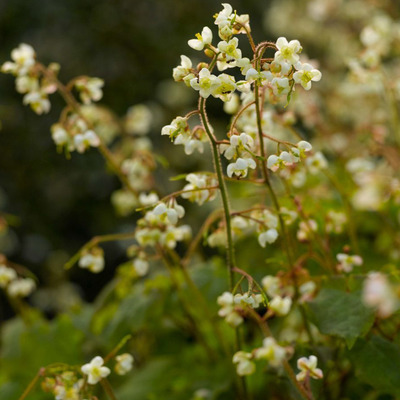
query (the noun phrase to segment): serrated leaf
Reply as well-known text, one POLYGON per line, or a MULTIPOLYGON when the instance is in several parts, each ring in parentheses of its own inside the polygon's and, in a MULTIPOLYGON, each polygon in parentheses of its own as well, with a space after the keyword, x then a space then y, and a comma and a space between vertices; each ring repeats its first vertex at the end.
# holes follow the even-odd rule
POLYGON ((363 339, 359 339, 350 353, 350 359, 354 362, 356 369, 356 373, 360 380, 385 393, 389 393, 400 397, 400 350, 399 346, 379 336, 373 336, 367 341, 363 339))
POLYGON ((315 324, 323 334, 338 336, 345 339, 348 347, 351 348, 354 344, 358 337, 362 337, 368 332, 372 325, 374 320, 374 316, 373 311, 364 306, 358 294, 346 292, 334 289, 322 289, 318 296, 313 301, 308 304, 308 307, 311 318, 315 324))

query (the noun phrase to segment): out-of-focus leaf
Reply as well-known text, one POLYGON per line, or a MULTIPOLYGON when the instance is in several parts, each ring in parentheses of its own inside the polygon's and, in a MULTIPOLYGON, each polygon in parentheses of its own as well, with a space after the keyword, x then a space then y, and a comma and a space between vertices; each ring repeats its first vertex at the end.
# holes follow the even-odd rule
POLYGON ((364 382, 385 393, 389 393, 396 396, 400 396, 400 350, 399 346, 385 339, 378 336, 372 336, 370 340, 361 339, 357 341, 350 353, 350 358, 354 363, 356 368, 356 372, 359 378, 364 382))
POLYGON ((357 338, 364 336, 372 326, 374 318, 373 311, 365 307, 361 301, 359 295, 338 290, 332 289, 323 289, 319 294, 308 306, 310 315, 313 321, 322 333, 341 337, 345 339, 349 349, 353 346, 357 338))

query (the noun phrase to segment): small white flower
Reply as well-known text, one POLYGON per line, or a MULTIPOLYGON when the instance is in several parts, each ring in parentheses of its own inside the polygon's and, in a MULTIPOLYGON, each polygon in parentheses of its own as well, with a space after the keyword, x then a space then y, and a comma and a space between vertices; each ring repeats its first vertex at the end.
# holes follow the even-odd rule
POLYGON ((29 104, 34 112, 39 115, 50 112, 51 104, 46 93, 42 91, 38 90, 40 91, 35 91, 27 93, 23 98, 23 102, 24 106, 29 104))
POLYGON ((11 57, 14 62, 7 62, 3 64, 1 68, 2 72, 6 73, 10 73, 21 76, 28 74, 29 70, 34 66, 35 62, 35 52, 33 48, 28 44, 22 43, 17 48, 13 49, 11 53, 11 57))
POLYGON ((246 150, 252 150, 254 146, 254 142, 253 138, 249 135, 245 133, 241 133, 240 135, 232 135, 230 138, 230 145, 224 144, 220 144, 220 152, 223 153, 226 159, 230 160, 236 156, 240 156, 246 150))
POLYGON ((142 258, 138 257, 139 258, 135 258, 132 263, 133 267, 139 277, 143 276, 147 274, 149 269, 149 265, 148 261, 142 258))
POLYGON ((133 365, 134 359, 132 355, 128 353, 124 353, 115 357, 115 361, 116 359, 117 363, 115 366, 115 372, 119 375, 124 375, 126 374, 132 369, 133 365))
POLYGON ((302 48, 298 40, 291 40, 289 43, 285 37, 279 37, 276 42, 276 47, 277 45, 278 50, 275 54, 274 58, 276 62, 280 63, 283 62, 287 62, 294 65, 299 61, 299 53, 301 52, 302 48))
POLYGON ((52 139, 56 145, 61 146, 65 145, 69 142, 70 138, 68 132, 63 128, 61 124, 53 124, 51 128, 52 139))
POLYGON ((7 292, 10 297, 25 297, 30 295, 33 291, 35 289, 36 285, 33 279, 29 278, 20 278, 12 280, 8 285, 7 288, 7 292))
POLYGON ((219 26, 219 28, 221 28, 226 25, 229 25, 231 17, 232 17, 233 9, 231 5, 227 3, 222 3, 223 9, 223 10, 218 13, 215 18, 215 24, 219 26))
POLYGON ((370 272, 364 282, 362 300, 369 307, 375 308, 377 313, 380 318, 388 318, 399 308, 398 300, 394 291, 387 279, 385 275, 379 272, 370 272))
POLYGON ((213 178, 206 175, 198 174, 191 173, 186 176, 186 179, 189 183, 182 189, 189 192, 185 193, 181 193, 181 197, 189 200, 193 202, 196 202, 200 205, 204 204, 204 202, 209 201, 214 199, 216 195, 216 191, 207 189, 203 190, 195 190, 205 188, 211 186, 217 186, 217 181, 213 178))
POLYGON ((297 364, 298 370, 299 368, 301 372, 296 375, 296 379, 299 381, 303 381, 308 377, 310 377, 314 379, 322 379, 323 377, 323 372, 321 369, 317 368, 317 364, 318 360, 316 356, 312 355, 309 358, 303 357, 297 360, 297 364))
POLYGON ((153 213, 155 215, 161 217, 162 222, 167 222, 173 225, 177 223, 179 218, 183 218, 185 214, 185 212, 184 208, 180 205, 178 205, 176 201, 174 201, 168 206, 164 203, 160 203, 154 208, 153 213))
POLYGON ((101 272, 104 268, 105 264, 103 255, 101 253, 97 255, 91 254, 90 253, 83 255, 80 259, 78 264, 81 268, 88 269, 93 273, 97 273, 101 272))
POLYGON ((268 275, 263 278, 261 282, 263 288, 268 295, 268 296, 273 297, 278 296, 280 291, 280 279, 277 277, 269 275, 268 275))
POLYGON ((104 362, 103 357, 97 356, 91 360, 91 362, 86 364, 81 367, 81 371, 88 376, 88 383, 92 385, 96 384, 102 379, 108 376, 111 372, 108 367, 103 366, 104 362))
POLYGON ((275 367, 279 367, 284 360, 286 356, 286 352, 285 348, 278 345, 274 338, 268 337, 263 340, 263 346, 255 350, 255 359, 264 359, 268 361, 271 366, 275 367))
POLYGON ((315 154, 311 156, 306 159, 306 164, 311 174, 316 175, 320 170, 328 168, 328 163, 324 155, 320 152, 316 152, 315 154))
POLYGON ((296 83, 300 83, 302 87, 306 90, 310 90, 311 88, 311 81, 312 81, 316 82, 321 80, 322 75, 320 71, 314 68, 312 65, 306 63, 304 64, 297 65, 295 66, 297 70, 293 75, 293 78, 296 83))
POLYGON ((237 365, 236 369, 237 373, 239 376, 243 376, 250 375, 254 373, 256 369, 255 363, 251 361, 253 357, 251 353, 249 353, 242 351, 238 351, 240 352, 235 353, 233 357, 233 363, 237 365))
POLYGON ((341 271, 347 272, 348 273, 352 271, 354 266, 361 266, 363 262, 363 259, 358 255, 351 255, 342 253, 338 253, 336 257, 339 263, 338 268, 341 271))
POLYGON ((192 66, 192 62, 187 56, 183 55, 181 55, 181 64, 173 69, 173 78, 176 82, 181 81, 191 73, 192 66))
POLYGON ((83 77, 75 80, 75 87, 79 92, 81 100, 85 105, 91 104, 92 101, 98 101, 103 97, 102 87, 104 86, 104 82, 101 78, 83 77))
POLYGON ((17 274, 15 270, 6 266, 7 265, 0 265, 0 286, 1 288, 5 288, 9 283, 16 279, 17 279, 17 274))
POLYGON ((247 176, 249 168, 254 169, 256 168, 256 164, 254 160, 251 158, 238 158, 235 163, 232 163, 228 165, 227 169, 227 173, 230 178, 233 174, 239 177, 243 177, 243 178, 247 176))
POLYGON ((288 94, 290 89, 289 79, 286 77, 281 78, 279 77, 274 77, 271 82, 271 85, 273 92, 276 96, 280 96, 288 94))
POLYGON ((230 75, 226 74, 220 74, 218 77, 219 83, 212 93, 213 97, 216 97, 221 99, 221 100, 225 102, 229 101, 232 96, 232 95, 236 88, 236 85, 234 77, 230 75))
POLYGON ((197 33, 196 36, 197 39, 192 39, 188 41, 188 45, 192 48, 199 51, 203 50, 206 45, 211 44, 213 36, 212 33, 211 29, 208 27, 204 27, 201 33, 202 34, 197 33))
POLYGON ((261 247, 265 248, 267 243, 270 244, 274 243, 278 237, 278 233, 276 229, 272 228, 259 234, 258 239, 258 241, 261 247))
POLYGON ((215 75, 211 74, 207 68, 202 68, 199 74, 199 78, 194 78, 190 80, 190 84, 194 90, 199 91, 201 97, 208 98, 220 85, 220 80, 215 75))
POLYGON ((140 193, 139 197, 139 201, 142 206, 147 206, 152 205, 158 202, 159 200, 159 198, 157 194, 153 192, 152 192, 148 194, 144 193, 140 193))
POLYGON ((284 316, 288 314, 290 310, 292 304, 292 300, 290 297, 286 297, 282 298, 281 296, 275 296, 270 302, 269 306, 271 310, 273 310, 276 315, 280 316, 284 316))
MULTIPOLYGON (((262 71, 258 72, 256 69, 252 68, 248 68, 245 74, 245 80, 249 82, 250 83, 256 81, 260 82, 262 84, 265 82, 270 82, 273 80, 273 76, 271 72, 269 71, 262 71)), ((244 70, 243 73, 244 75, 244 70)))
POLYGON ((89 147, 98 147, 100 144, 100 139, 97 135, 93 130, 89 130, 82 134, 77 134, 73 137, 73 141, 77 151, 80 153, 84 153, 89 147))
POLYGON ((187 132, 188 132, 189 128, 187 123, 187 119, 183 117, 177 117, 172 121, 170 125, 167 125, 163 127, 161 131, 161 135, 168 135, 171 139, 175 139, 178 136, 187 132))
POLYGON ((238 49, 238 38, 234 37, 229 42, 223 41, 219 42, 218 44, 218 48, 221 52, 225 54, 227 60, 232 60, 232 59, 236 60, 241 59, 242 54, 240 49, 238 49))

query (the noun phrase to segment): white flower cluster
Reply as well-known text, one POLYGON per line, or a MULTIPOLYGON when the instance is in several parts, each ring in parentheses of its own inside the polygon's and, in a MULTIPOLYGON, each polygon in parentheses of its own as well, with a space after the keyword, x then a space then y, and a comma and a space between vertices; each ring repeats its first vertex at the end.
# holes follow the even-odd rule
POLYGON ((194 69, 192 61, 186 56, 181 55, 181 64, 173 70, 174 81, 183 81, 187 85, 198 91, 201 97, 207 98, 211 95, 220 99, 225 102, 230 101, 236 89, 247 94, 250 90, 250 84, 255 81, 267 86, 273 96, 279 99, 283 95, 287 95, 293 90, 296 83, 300 84, 308 91, 311 87, 311 82, 321 80, 321 73, 308 63, 302 64, 298 56, 302 49, 299 41, 295 40, 288 42, 286 38, 281 37, 277 40, 274 60, 270 63, 266 62, 261 67, 251 62, 249 58, 243 57, 236 34, 250 32, 249 15, 239 15, 235 12, 230 4, 224 3, 222 11, 215 15, 215 23, 218 27, 219 37, 222 39, 215 48, 212 44, 213 36, 210 27, 204 27, 201 33, 196 34, 196 38, 188 41, 190 47, 199 51, 204 51, 209 55, 216 54, 217 67, 220 72, 229 68, 238 67, 245 79, 236 82, 234 76, 223 73, 218 76, 211 73, 209 67, 200 65, 199 70, 194 69))
POLYGON ((89 128, 85 120, 76 114, 72 112, 66 119, 63 124, 59 123, 53 124, 51 128, 51 132, 54 143, 60 148, 65 148, 69 153, 75 150, 83 154, 89 147, 98 147, 101 142, 99 137, 93 130, 89 128))
POLYGON ((216 192, 215 188, 218 184, 217 180, 213 176, 202 174, 191 173, 186 176, 186 180, 190 183, 184 186, 183 191, 187 191, 186 193, 182 193, 181 197, 197 203, 200 205, 204 204, 207 201, 212 201, 216 196, 216 192), (206 189, 211 187, 214 187, 214 189, 206 189))
POLYGON ((306 153, 312 150, 311 144, 306 141, 299 141, 296 147, 292 147, 289 152, 287 151, 282 151, 279 156, 275 155, 270 155, 267 160, 267 167, 275 172, 279 169, 289 166, 291 166, 296 163, 305 158, 306 158, 306 153))
POLYGON ((352 272, 354 266, 361 266, 363 263, 363 259, 358 255, 351 255, 343 253, 339 253, 336 257, 339 264, 337 265, 337 269, 340 271, 346 272, 347 273, 352 272))
POLYGON ((99 78, 83 76, 75 80, 74 85, 77 90, 78 90, 82 103, 87 105, 92 103, 92 101, 99 101, 103 96, 102 88, 104 85, 104 81, 99 78))
MULTIPOLYGON (((41 114, 49 112, 51 105, 47 95, 53 93, 56 88, 43 77, 41 71, 37 68, 35 51, 30 45, 23 43, 11 51, 11 57, 12 61, 5 62, 1 67, 1 71, 5 73, 12 73, 16 78, 16 88, 17 92, 24 94, 23 103, 31 106, 32 110, 38 114, 41 114)), ((57 71, 58 67, 54 64, 49 67, 57 71)))
POLYGON ((240 351, 236 352, 233 357, 233 363, 236 364, 236 371, 239 376, 244 376, 253 374, 256 370, 256 365, 254 360, 266 360, 270 366, 276 368, 280 367, 287 356, 287 349, 279 345, 273 337, 266 337, 263 341, 262 347, 254 349, 251 353, 240 351))
POLYGON ((135 234, 135 238, 142 247, 149 246, 153 247, 159 244, 171 249, 176 247, 177 242, 191 238, 191 229, 189 225, 176 226, 178 220, 184 216, 185 212, 184 208, 176 202, 175 198, 171 198, 167 203, 161 202, 154 207, 154 209, 146 212, 145 216, 138 221, 138 227, 135 234))
POLYGON ((103 250, 99 247, 94 247, 89 252, 85 252, 82 254, 78 263, 79 267, 86 269, 93 273, 100 273, 104 269, 105 263, 104 258, 104 254, 103 250))
POLYGON ((125 375, 132 369, 133 365, 134 359, 132 355, 128 353, 122 353, 124 354, 117 355, 115 358, 116 362, 117 362, 115 366, 115 372, 119 375, 125 375))
POLYGON ((263 302, 263 298, 261 294, 255 294, 248 292, 241 294, 233 294, 229 292, 225 292, 220 296, 218 297, 217 302, 221 307, 218 313, 219 316, 224 318, 227 323, 232 326, 235 327, 241 324, 244 320, 243 315, 248 307, 253 308, 258 308, 263 302))
POLYGON ((263 288, 267 294, 271 299, 269 303, 269 310, 273 312, 276 316, 283 316, 287 315, 290 311, 292 304, 292 299, 290 295, 292 294, 293 290, 291 287, 283 287, 283 286, 279 278, 271 275, 268 275, 263 278, 261 282, 263 288))
POLYGON ((370 272, 364 282, 362 298, 365 305, 375 309, 379 318, 389 318, 399 307, 399 301, 393 288, 384 274, 379 272, 370 272))
POLYGON ((203 154, 204 148, 204 142, 208 140, 203 128, 198 126, 194 129, 190 130, 186 117, 177 117, 170 124, 163 127, 161 133, 163 135, 168 135, 174 143, 176 145, 183 145, 185 153, 188 155, 192 154, 196 150, 203 154))
POLYGON ((0 288, 1 288, 7 291, 8 296, 13 297, 26 297, 30 295, 36 287, 35 281, 30 278, 20 278, 14 269, 10 268, 3 264, 0 264, 0 288))

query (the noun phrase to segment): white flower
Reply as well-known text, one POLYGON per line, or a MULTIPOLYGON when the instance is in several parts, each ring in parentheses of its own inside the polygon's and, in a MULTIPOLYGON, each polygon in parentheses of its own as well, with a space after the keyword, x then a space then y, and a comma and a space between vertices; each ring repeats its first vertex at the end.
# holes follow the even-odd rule
POLYGON ((213 35, 211 29, 208 27, 204 27, 200 35, 198 32, 196 35, 197 39, 192 39, 188 41, 188 45, 192 48, 199 51, 203 50, 205 46, 211 44, 213 35))
POLYGON ((242 351, 238 351, 240 352, 235 353, 233 357, 233 363, 237 365, 236 370, 238 375, 241 376, 250 375, 254 373, 256 369, 255 363, 251 361, 253 357, 251 353, 249 353, 242 351))
POLYGON ((93 273, 97 273, 101 272, 104 268, 105 264, 103 255, 101 253, 97 255, 91 254, 90 253, 83 255, 80 259, 78 264, 81 268, 88 269, 93 273))
POLYGON ((70 139, 68 132, 63 128, 61 124, 53 124, 51 128, 51 132, 52 138, 55 144, 59 146, 62 146, 68 143, 70 139))
POLYGON ((31 294, 35 288, 37 286, 36 285, 33 279, 29 278, 17 278, 8 283, 7 292, 10 297, 25 297, 31 294))
POLYGON ((275 296, 270 302, 269 306, 271 310, 273 310, 276 315, 280 316, 284 316, 288 314, 290 310, 292 304, 292 300, 290 297, 286 297, 282 298, 281 296, 275 296))
POLYGON ((380 318, 389 318, 398 308, 398 301, 395 293, 384 274, 377 272, 370 272, 364 282, 362 298, 364 303, 369 307, 375 308, 377 313, 380 318))
POLYGON ((213 97, 215 97, 219 98, 223 101, 225 102, 229 101, 232 96, 232 95, 236 88, 236 85, 234 77, 230 75, 226 74, 220 74, 218 77, 219 82, 212 93, 213 97))
POLYGON ((187 119, 183 117, 177 117, 172 121, 170 125, 167 125, 163 127, 161 131, 161 135, 167 135, 171 138, 173 139, 182 134, 186 133, 189 129, 187 122, 187 119))
POLYGON ((281 365, 284 360, 286 356, 286 349, 278 345, 274 338, 268 337, 263 340, 263 346, 255 350, 255 359, 264 359, 268 361, 273 367, 277 367, 281 365))
POLYGON ((249 82, 250 83, 254 81, 257 81, 261 83, 261 84, 266 81, 269 82, 273 80, 273 76, 271 72, 269 71, 262 71, 258 72, 256 69, 252 68, 247 68, 247 69, 246 73, 242 72, 245 76, 245 80, 249 82))
POLYGON ((306 90, 310 90, 311 88, 311 81, 320 81, 322 75, 320 71, 316 69, 311 65, 307 63, 298 65, 295 66, 297 70, 293 75, 293 78, 296 83, 300 83, 302 87, 306 90))
POLYGON ((302 48, 298 40, 291 40, 289 43, 285 37, 279 37, 276 42, 276 47, 277 45, 278 50, 275 54, 274 58, 276 62, 280 63, 283 62, 287 62, 294 65, 299 61, 299 53, 301 52, 302 48))
POLYGON ((222 3, 223 9, 223 10, 218 13, 215 18, 215 24, 219 26, 219 28, 221 28, 226 25, 229 25, 233 10, 233 9, 231 5, 227 3, 222 3))
POLYGON ((239 109, 240 105, 240 99, 238 94, 234 93, 233 93, 229 101, 224 102, 223 109, 227 114, 231 114, 232 115, 236 114, 239 109))
POLYGON ((82 134, 77 134, 73 137, 73 141, 77 151, 80 153, 84 153, 89 147, 98 147, 100 144, 100 140, 96 133, 93 130, 89 130, 82 134))
POLYGON ((104 362, 103 357, 97 356, 91 360, 91 362, 86 364, 81 367, 81 371, 88 376, 88 383, 92 385, 96 384, 103 378, 107 377, 111 372, 108 367, 103 366, 104 362))
POLYGON ((115 357, 115 361, 116 359, 117 363, 115 366, 115 372, 119 375, 124 375, 129 372, 132 368, 134 360, 133 356, 132 355, 128 353, 124 353, 115 357))
POLYGON ((1 288, 5 288, 9 283, 17 278, 17 274, 15 270, 4 265, 0 265, 0 286, 1 288))
POLYGON ((99 78, 83 77, 75 80, 75 87, 79 92, 81 100, 84 104, 89 104, 93 101, 99 101, 103 95, 102 88, 104 85, 104 81, 99 78))
POLYGON ((125 122, 125 128, 128 133, 134 135, 146 135, 150 130, 152 123, 153 119, 153 115, 149 107, 143 104, 138 104, 129 108, 126 115, 125 122))
POLYGON ((223 41, 219 42, 218 44, 218 48, 221 52, 225 54, 227 60, 232 60, 232 59, 236 60, 240 59, 242 55, 241 50, 237 48, 238 46, 238 38, 234 37, 229 42, 223 41))
POLYGON ((147 274, 149 269, 149 265, 148 261, 142 258, 138 257, 139 258, 135 258, 132 263, 134 269, 138 276, 143 276, 147 274))
POLYGON ((162 218, 160 219, 164 222, 171 223, 169 224, 175 225, 178 221, 178 219, 183 217, 185 215, 185 211, 183 207, 180 205, 178 205, 176 201, 174 201, 168 206, 164 203, 160 203, 154 208, 153 213, 153 214, 162 218))
POLYGON ((42 91, 34 91, 26 94, 23 98, 23 102, 24 106, 29 104, 34 112, 39 115, 50 112, 51 104, 46 93, 42 91))
POLYGON ((227 323, 233 327, 240 325, 243 321, 242 316, 237 313, 234 308, 235 304, 234 297, 231 292, 225 292, 217 298, 217 303, 222 307, 218 312, 219 316, 224 318, 227 323))
POLYGON ((207 98, 218 88, 220 84, 220 80, 215 75, 211 74, 207 68, 202 68, 199 74, 199 78, 194 78, 190 80, 190 84, 194 90, 199 91, 201 97, 207 98))
POLYGON ((147 206, 152 205, 158 202, 159 200, 159 198, 157 194, 153 192, 152 192, 148 194, 144 193, 140 193, 139 197, 139 201, 142 206, 147 206))
POLYGON ((18 93, 23 93, 34 92, 39 91, 40 87, 39 86, 39 82, 37 78, 38 77, 33 77, 24 75, 16 78, 15 82, 16 84, 16 89, 18 93))
POLYGON ((248 168, 255 169, 256 165, 255 161, 251 158, 238 158, 236 162, 234 163, 229 164, 227 168, 227 173, 230 178, 233 174, 239 177, 246 177, 248 172, 248 168))
POLYGON ((363 259, 358 255, 350 255, 342 253, 338 253, 336 257, 339 263, 338 268, 341 271, 347 272, 347 273, 352 271, 354 266, 361 266, 363 262, 363 259))
POLYGON ((320 170, 325 169, 328 167, 328 163, 326 159, 322 153, 320 152, 316 152, 315 154, 311 156, 306 159, 306 164, 311 174, 317 174, 320 170))
POLYGON ((259 244, 264 248, 266 247, 266 243, 271 244, 275 242, 278 237, 278 233, 276 229, 272 228, 259 234, 258 239, 259 244))
POLYGON ((317 368, 316 369, 318 360, 316 356, 312 355, 309 358, 303 357, 297 360, 297 364, 298 370, 299 368, 301 372, 296 375, 296 379, 299 381, 304 381, 308 376, 314 379, 322 379, 323 377, 323 373, 321 369, 317 368))
POLYGON ((26 75, 29 71, 35 64, 35 51, 29 44, 21 43, 18 48, 13 49, 11 53, 11 57, 14 62, 7 62, 2 65, 2 72, 8 73, 12 73, 19 76, 26 75))
POLYGON ((279 295, 280 289, 280 279, 277 277, 269 275, 268 275, 264 277, 263 278, 261 282, 263 288, 268 295, 268 296, 273 297, 279 295))
POLYGON ((167 226, 166 230, 161 234, 160 241, 161 244, 171 249, 175 248, 178 241, 187 240, 191 238, 191 227, 188 225, 183 225, 178 227, 172 226, 167 226))
POLYGON ((173 79, 176 81, 181 81, 187 76, 191 73, 192 66, 192 62, 187 56, 183 55, 181 55, 181 64, 173 69, 173 79))
POLYGON ((285 94, 289 93, 290 87, 289 83, 289 79, 286 77, 274 77, 271 82, 271 86, 274 94, 277 96, 285 95, 285 94))
POLYGON ((224 144, 220 144, 220 152, 223 153, 226 159, 231 160, 234 156, 239 155, 239 156, 246 150, 252 150, 254 146, 254 142, 253 138, 249 135, 245 133, 241 133, 240 135, 232 135, 230 138, 230 145, 224 144))
POLYGON ((309 240, 312 235, 311 234, 312 232, 316 232, 318 228, 317 222, 311 219, 307 221, 301 221, 299 225, 299 229, 297 232, 297 239, 300 241, 304 241, 309 240))
POLYGON ((216 191, 207 189, 203 190, 195 190, 205 188, 211 186, 217 186, 217 181, 213 178, 206 175, 198 174, 191 173, 186 176, 186 179, 189 183, 182 189, 189 192, 181 193, 181 197, 189 200, 193 202, 196 202, 200 205, 204 204, 205 201, 209 201, 214 199, 216 195, 216 191))

